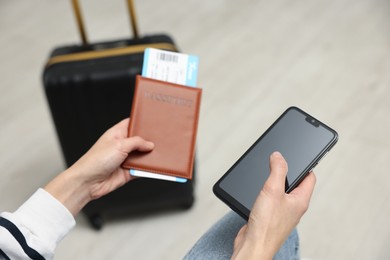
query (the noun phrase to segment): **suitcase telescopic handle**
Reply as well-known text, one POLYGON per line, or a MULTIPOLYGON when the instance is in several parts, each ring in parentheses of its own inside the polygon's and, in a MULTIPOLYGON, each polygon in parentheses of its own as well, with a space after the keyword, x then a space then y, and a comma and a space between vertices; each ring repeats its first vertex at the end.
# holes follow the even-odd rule
MULTIPOLYGON (((72 0, 72 3, 76 19, 83 45, 87 45, 88 41, 84 24, 83 19, 81 12, 80 5, 78 0, 72 0)), ((137 22, 133 0, 127 0, 128 10, 130 18, 131 25, 133 33, 133 37, 137 39, 139 38, 137 26, 137 22)))

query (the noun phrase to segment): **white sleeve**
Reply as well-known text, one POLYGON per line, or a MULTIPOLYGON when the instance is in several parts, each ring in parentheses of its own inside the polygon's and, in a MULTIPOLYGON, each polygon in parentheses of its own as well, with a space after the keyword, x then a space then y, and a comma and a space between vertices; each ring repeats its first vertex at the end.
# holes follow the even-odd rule
POLYGON ((52 259, 54 255, 54 251, 57 245, 64 237, 75 225, 75 220, 71 213, 58 201, 50 194, 43 189, 39 189, 17 210, 13 213, 9 213, 5 212, 0 215, 0 259, 52 259))

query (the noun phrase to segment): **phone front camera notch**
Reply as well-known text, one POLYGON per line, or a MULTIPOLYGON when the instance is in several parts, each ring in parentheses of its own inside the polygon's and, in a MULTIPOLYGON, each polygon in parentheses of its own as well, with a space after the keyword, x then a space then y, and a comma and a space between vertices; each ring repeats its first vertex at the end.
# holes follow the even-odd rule
POLYGON ((313 118, 308 116, 307 118, 306 116, 306 121, 313 125, 313 126, 318 127, 319 127, 320 124, 317 120, 313 118))

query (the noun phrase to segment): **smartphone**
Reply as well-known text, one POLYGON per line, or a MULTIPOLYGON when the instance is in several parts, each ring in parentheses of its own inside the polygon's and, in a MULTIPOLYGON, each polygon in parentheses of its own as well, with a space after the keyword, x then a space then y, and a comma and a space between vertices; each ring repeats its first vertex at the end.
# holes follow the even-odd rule
POLYGON ((288 193, 292 191, 319 162, 336 143, 338 139, 337 132, 304 111, 296 107, 290 107, 270 126, 238 160, 213 186, 213 193, 246 220, 249 218, 250 211, 270 172, 269 163, 269 157, 275 151, 279 151, 284 157, 288 164, 288 171, 286 179, 285 190, 288 193))

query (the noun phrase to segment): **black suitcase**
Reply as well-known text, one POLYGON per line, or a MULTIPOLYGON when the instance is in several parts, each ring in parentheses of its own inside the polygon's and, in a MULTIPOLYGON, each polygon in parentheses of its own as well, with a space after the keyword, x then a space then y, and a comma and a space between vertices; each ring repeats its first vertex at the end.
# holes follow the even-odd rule
MULTIPOLYGON (((168 35, 158 35, 138 37, 135 15, 132 1, 128 0, 128 4, 133 27, 134 37, 130 39, 89 44, 86 37, 78 2, 77 0, 72 0, 83 44, 60 47, 53 50, 43 72, 43 82, 46 95, 65 161, 67 166, 71 165, 83 155, 106 130, 124 118, 129 117, 135 82, 135 76, 141 73, 144 49, 148 47, 177 51, 173 41, 168 35)), ((93 227, 100 229, 103 224, 103 219, 113 217, 126 217, 146 213, 154 213, 161 210, 180 208, 187 209, 191 207, 194 201, 194 179, 184 184, 152 179, 138 178, 104 197, 89 203, 83 210, 93 227)))

